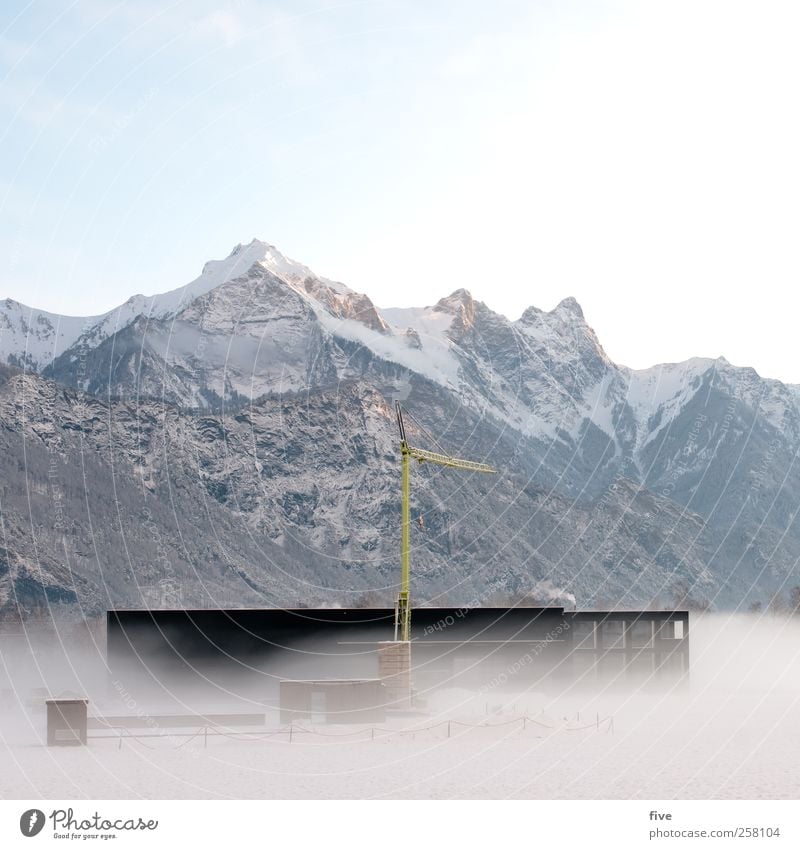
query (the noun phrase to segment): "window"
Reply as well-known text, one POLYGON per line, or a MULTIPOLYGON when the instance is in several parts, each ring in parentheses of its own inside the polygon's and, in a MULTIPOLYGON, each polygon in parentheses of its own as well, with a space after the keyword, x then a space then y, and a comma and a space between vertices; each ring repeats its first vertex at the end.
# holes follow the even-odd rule
POLYGON ((602 648, 607 649, 620 649, 624 648, 624 622, 621 620, 608 620, 602 623, 602 648))
POLYGON ((667 640, 682 639, 684 635, 684 624, 683 620, 679 620, 665 619, 655 623, 656 627, 656 638, 662 640, 667 640))
POLYGON ((632 623, 629 631, 632 648, 648 648, 652 647, 653 641, 653 624, 651 620, 637 620, 632 623))

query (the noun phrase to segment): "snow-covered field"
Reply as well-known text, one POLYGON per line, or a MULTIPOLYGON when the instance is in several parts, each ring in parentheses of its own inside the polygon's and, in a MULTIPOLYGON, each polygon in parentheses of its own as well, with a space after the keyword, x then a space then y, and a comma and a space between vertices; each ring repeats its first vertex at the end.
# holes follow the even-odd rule
MULTIPOLYGON (((2 642, 6 694, 0 739, 0 796, 4 798, 529 798, 656 798, 797 798, 800 788, 797 765, 800 753, 800 623, 774 618, 706 616, 692 624, 692 683, 681 691, 648 694, 607 690, 507 696, 451 690, 430 695, 427 715, 395 719, 380 728, 314 725, 307 730, 265 736, 277 727, 277 716, 269 715, 259 735, 249 731, 237 737, 203 736, 92 739, 86 748, 48 748, 43 745, 44 716, 40 709, 24 703, 35 698, 34 687, 82 689, 107 711, 123 712, 120 704, 112 705, 101 667, 85 655, 67 665, 57 651, 33 656, 2 642)), ((127 713, 140 710, 128 700, 127 713)))

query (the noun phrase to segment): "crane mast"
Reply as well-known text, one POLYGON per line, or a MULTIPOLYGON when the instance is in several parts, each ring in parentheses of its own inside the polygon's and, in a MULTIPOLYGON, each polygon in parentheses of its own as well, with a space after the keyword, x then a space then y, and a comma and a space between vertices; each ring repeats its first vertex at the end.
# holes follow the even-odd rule
POLYGON ((485 473, 495 473, 495 469, 485 464, 466 460, 409 446, 406 435, 400 402, 396 401, 396 414, 400 437, 401 469, 401 572, 400 589, 395 611, 395 641, 410 641, 411 612, 410 597, 410 462, 413 457, 418 463, 429 462, 445 467, 485 473))

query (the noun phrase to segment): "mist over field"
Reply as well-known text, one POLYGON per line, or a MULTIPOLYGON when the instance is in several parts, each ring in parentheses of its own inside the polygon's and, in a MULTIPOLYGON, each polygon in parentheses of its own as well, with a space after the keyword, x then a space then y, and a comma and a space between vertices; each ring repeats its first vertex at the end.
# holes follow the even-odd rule
POLYGON ((796 767, 800 744, 795 728, 800 706, 800 621, 783 616, 706 614, 691 617, 691 670, 688 682, 642 690, 611 680, 538 691, 527 686, 460 688, 429 689, 418 715, 389 718, 383 725, 298 722, 291 741, 276 711, 274 675, 304 677, 314 666, 314 648, 293 668, 265 669, 245 683, 228 676, 220 688, 174 677, 135 685, 105 669, 102 646, 53 643, 52 635, 30 634, 30 641, 0 637, 1 737, 0 797, 6 798, 396 798, 796 798, 800 788, 796 767), (90 714, 139 716, 143 725, 130 733, 154 735, 140 738, 107 730, 105 739, 90 739, 87 748, 45 748, 44 743, 44 694, 88 696, 90 714), (191 712, 262 713, 262 725, 230 736, 178 734, 151 717, 191 712))

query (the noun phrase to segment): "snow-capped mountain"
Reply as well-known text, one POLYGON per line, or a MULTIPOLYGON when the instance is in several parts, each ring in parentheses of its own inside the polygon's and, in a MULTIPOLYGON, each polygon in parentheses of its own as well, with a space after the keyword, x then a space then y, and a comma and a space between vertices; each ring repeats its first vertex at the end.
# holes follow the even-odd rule
MULTIPOLYGON (((421 553, 417 576, 422 595, 464 603, 492 592, 521 593, 548 583, 585 604, 624 599, 629 606, 689 593, 720 605, 761 601, 796 584, 800 539, 794 520, 800 493, 795 457, 800 438, 800 392, 719 359, 697 359, 635 371, 611 362, 575 300, 569 297, 549 312, 530 306, 517 321, 505 318, 461 289, 424 308, 379 310, 367 296, 317 274, 255 239, 219 261, 207 262, 197 280, 162 295, 135 296, 107 314, 86 318, 59 317, 7 301, 0 312, 0 354, 10 367, 3 410, 9 458, 35 456, 34 446, 63 459, 65 475, 79 443, 108 482, 91 490, 101 500, 109 489, 130 486, 174 513, 175 528, 211 503, 222 532, 201 522, 191 525, 192 549, 176 557, 209 579, 201 550, 238 550, 237 568, 212 585, 228 592, 244 580, 248 600, 266 594, 272 604, 305 597, 278 578, 295 563, 307 568, 308 599, 323 587, 362 592, 389 587, 397 520, 391 399, 400 396, 426 427, 417 436, 424 443, 430 430, 448 451, 491 462, 502 472, 494 484, 426 472, 416 495, 421 553), (89 425, 73 410, 92 408, 89 425), (183 485, 169 486, 175 468, 183 485), (469 505, 479 491, 480 514, 469 505)), ((24 546, 8 555, 29 578, 36 571, 24 546)), ((24 527, 23 512, 5 517, 7 527, 24 527)), ((84 563, 75 578, 97 583, 84 563)), ((115 599, 131 594, 114 576, 115 599)), ((190 577, 181 574, 181 586, 197 595, 190 577)))

